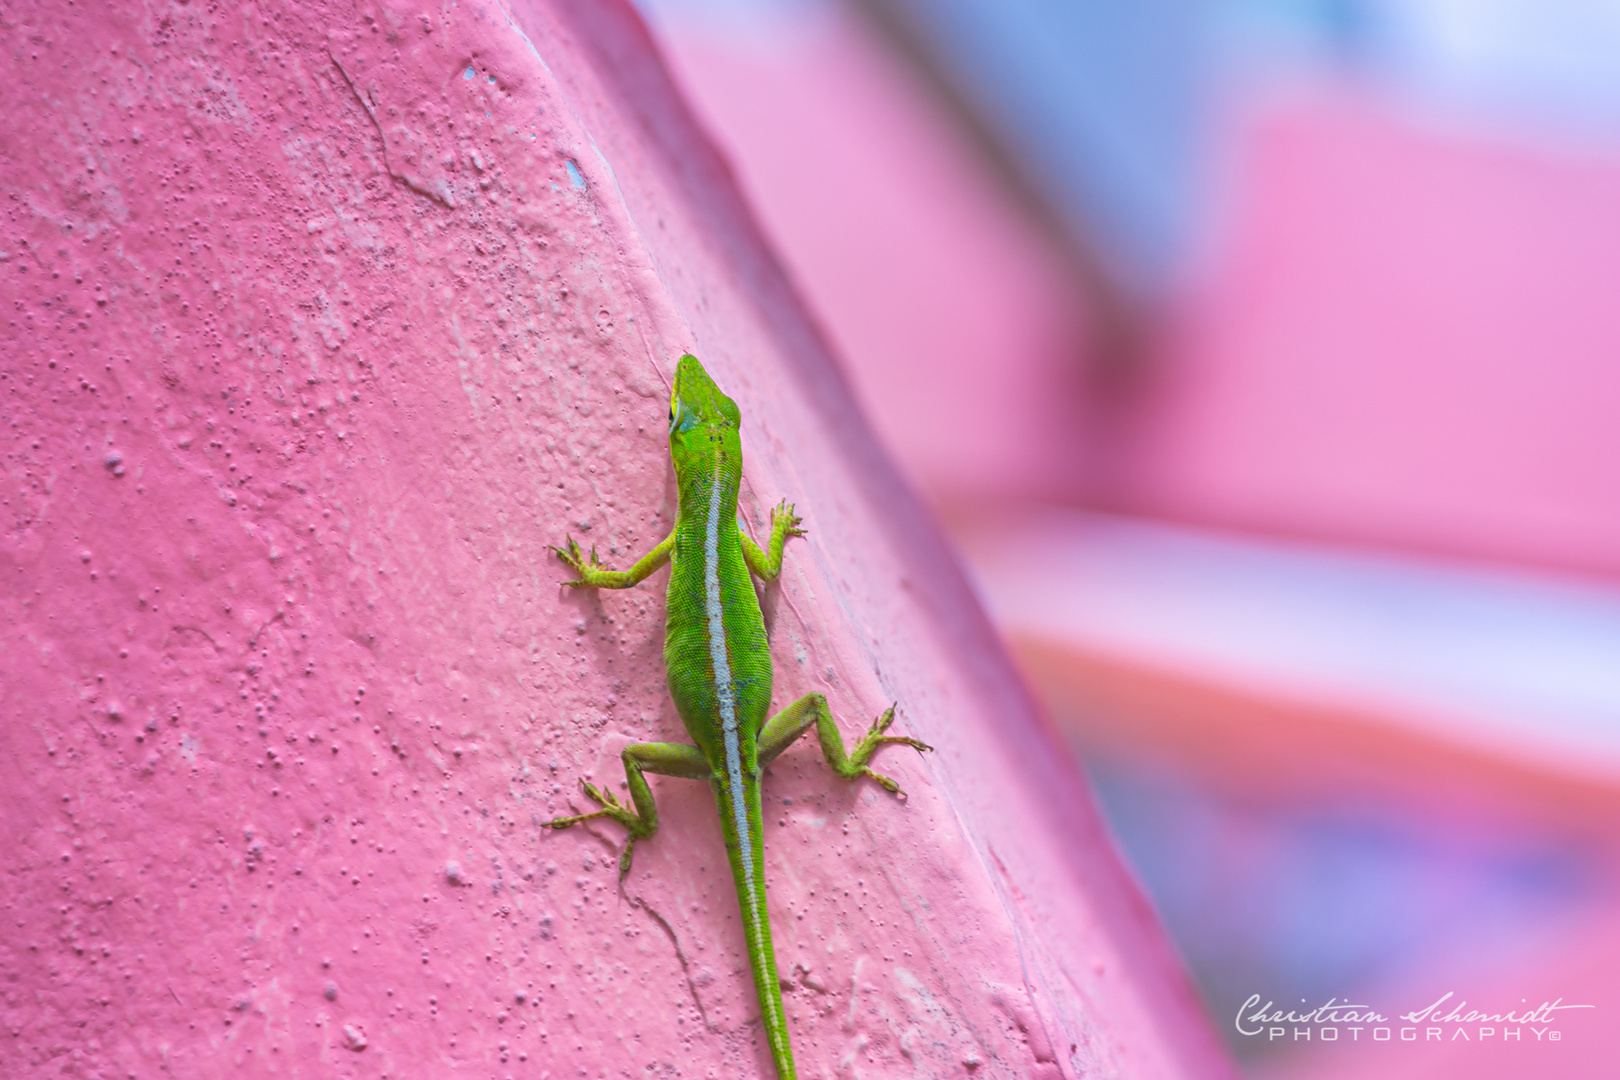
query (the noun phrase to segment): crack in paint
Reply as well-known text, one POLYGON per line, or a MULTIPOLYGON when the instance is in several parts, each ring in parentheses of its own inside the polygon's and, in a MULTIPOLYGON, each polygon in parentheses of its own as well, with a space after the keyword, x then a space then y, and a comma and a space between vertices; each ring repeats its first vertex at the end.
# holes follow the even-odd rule
POLYGON ((336 54, 329 46, 327 51, 330 59, 373 123, 381 141, 385 165, 389 174, 408 188, 432 199, 450 209, 456 209, 455 199, 445 184, 435 188, 426 180, 406 173, 395 164, 395 158, 399 156, 397 149, 391 147, 390 141, 378 115, 376 106, 349 74, 336 54))
POLYGON ((682 969, 687 985, 705 1028, 711 1032, 717 1032, 718 1028, 710 1021, 700 997, 687 959, 676 934, 669 922, 641 897, 630 896, 626 892, 625 897, 631 905, 644 911, 657 923, 669 940, 682 969))

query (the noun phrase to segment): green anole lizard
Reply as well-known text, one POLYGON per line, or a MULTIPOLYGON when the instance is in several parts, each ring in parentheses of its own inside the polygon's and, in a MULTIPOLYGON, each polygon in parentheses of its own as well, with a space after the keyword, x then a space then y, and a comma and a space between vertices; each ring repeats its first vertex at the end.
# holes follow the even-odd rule
POLYGON ((581 780, 585 794, 602 809, 544 823, 557 830, 594 818, 610 817, 630 831, 620 862, 620 880, 629 870, 635 843, 656 833, 657 812, 645 772, 707 780, 713 789, 739 900, 749 959, 772 1057, 779 1080, 796 1080, 768 921, 763 854, 761 770, 813 725, 830 768, 842 778, 870 777, 890 792, 901 793, 898 784, 866 766, 878 746, 894 742, 931 750, 917 739, 886 735, 896 712, 892 705, 874 723, 852 752, 847 751, 824 694, 809 693, 767 720, 772 694, 772 666, 764 622, 749 571, 770 582, 779 576, 786 538, 805 534, 792 506, 784 501, 773 509, 770 540, 765 550, 740 531, 736 515, 741 472, 739 407, 720 391, 696 358, 687 354, 678 361, 669 414, 670 451, 677 478, 680 505, 672 532, 625 572, 602 567, 593 549, 587 559, 571 536, 554 552, 580 575, 567 585, 619 589, 637 585, 668 561, 672 565, 667 598, 665 656, 669 692, 695 744, 635 743, 621 752, 631 804, 621 804, 610 791, 581 780))

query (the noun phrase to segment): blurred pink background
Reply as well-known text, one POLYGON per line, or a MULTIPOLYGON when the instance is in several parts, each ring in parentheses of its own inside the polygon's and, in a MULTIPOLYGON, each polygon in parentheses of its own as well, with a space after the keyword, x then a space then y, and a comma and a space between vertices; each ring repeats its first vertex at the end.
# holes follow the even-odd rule
POLYGON ((1252 1075, 1271 1077, 1606 1076, 1619 1053, 1620 831, 1620 131, 1620 16, 1601 3, 1257 3, 1112 5, 732 2, 647 4, 668 57, 832 340, 869 415, 919 489, 944 514, 1000 625, 1091 775, 1121 843, 1186 958, 1218 1028, 1252 1075), (1322 1019, 1257 1026, 1239 1017, 1267 1004, 1303 1013, 1347 1001, 1391 1017, 1389 1040, 1322 1019), (1447 994, 1486 1014, 1543 1009, 1532 1023, 1400 1020, 1447 994))

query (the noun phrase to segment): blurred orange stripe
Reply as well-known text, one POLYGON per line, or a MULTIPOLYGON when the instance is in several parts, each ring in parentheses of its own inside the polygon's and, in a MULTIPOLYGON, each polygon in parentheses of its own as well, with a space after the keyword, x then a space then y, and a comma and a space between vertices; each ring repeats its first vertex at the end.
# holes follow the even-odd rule
POLYGON ((1210 784, 1269 799, 1379 798, 1411 812, 1574 829, 1615 845, 1612 822, 1620 819, 1620 784, 1523 756, 1499 754, 1446 739, 1400 715, 1216 679, 1075 643, 1023 632, 1007 634, 1018 664, 1047 702, 1065 733, 1084 751, 1149 758, 1193 771, 1210 784))

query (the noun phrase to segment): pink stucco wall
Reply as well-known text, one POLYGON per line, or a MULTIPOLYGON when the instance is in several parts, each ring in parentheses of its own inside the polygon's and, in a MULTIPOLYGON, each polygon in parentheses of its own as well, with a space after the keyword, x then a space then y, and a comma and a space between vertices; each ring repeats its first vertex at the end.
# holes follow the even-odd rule
POLYGON ((821 688, 851 733, 891 700, 936 754, 885 753, 909 800, 832 779, 810 743, 790 750, 768 777, 768 861, 788 1013, 803 1075, 1221 1077, 1228 1069, 1154 920, 1118 863, 1074 771, 1033 710, 933 528, 881 455, 813 328, 668 82, 641 25, 624 5, 235 6, 195 2, 116 8, 24 3, 3 13, 6 108, 0 115, 0 418, 5 442, 0 607, 0 1075, 739 1076, 769 1073, 712 804, 703 785, 655 779, 663 829, 616 888, 617 829, 543 833, 537 823, 578 804, 577 775, 616 782, 619 746, 680 733, 661 681, 661 584, 612 596, 565 592, 545 545, 572 531, 618 561, 662 536, 673 506, 661 421, 674 357, 692 348, 744 409, 747 517, 790 495, 811 527, 767 597, 782 700, 821 688))

